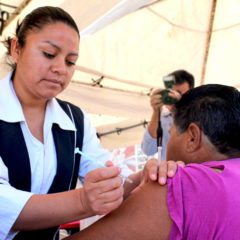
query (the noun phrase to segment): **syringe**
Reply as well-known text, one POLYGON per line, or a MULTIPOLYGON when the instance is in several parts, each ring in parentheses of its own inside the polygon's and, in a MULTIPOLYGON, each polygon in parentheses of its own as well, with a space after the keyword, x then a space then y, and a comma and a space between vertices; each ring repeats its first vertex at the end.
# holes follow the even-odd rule
MULTIPOLYGON (((75 150, 75 154, 77 153, 83 156, 89 160, 90 160, 95 163, 101 166, 101 167, 105 167, 106 169, 106 166, 101 162, 95 159, 83 152, 78 149, 80 148, 76 148, 75 150)), ((121 177, 126 181, 130 183, 133 183, 133 181, 127 177, 120 174, 121 177)))

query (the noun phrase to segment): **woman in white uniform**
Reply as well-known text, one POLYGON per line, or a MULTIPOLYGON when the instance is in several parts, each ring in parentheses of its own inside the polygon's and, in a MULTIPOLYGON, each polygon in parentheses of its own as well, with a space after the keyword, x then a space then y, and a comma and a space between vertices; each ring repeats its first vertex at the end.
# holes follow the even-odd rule
MULTIPOLYGON (((13 71, 0 82, 0 239, 25 239, 55 239, 58 233, 59 225, 98 214, 103 214, 117 208, 131 191, 143 181, 147 179, 156 180, 158 168, 155 161, 148 163, 144 173, 140 172, 129 176, 134 182, 122 184, 124 180, 119 176, 121 168, 113 166, 106 168, 102 168, 80 155, 75 153, 76 147, 102 162, 109 160, 109 152, 102 148, 99 141, 87 115, 77 107, 69 103, 54 98, 67 87, 74 73, 74 66, 78 58, 79 46, 79 31, 74 21, 69 14, 57 7, 42 7, 35 10, 25 17, 21 24, 18 24, 15 37, 6 39, 5 44, 12 62, 13 71), (75 189, 78 176, 84 179, 84 187, 80 189, 75 189)), ((165 179, 167 164, 163 164, 159 176, 165 179)), ((176 168, 174 164, 169 170, 169 174, 174 174, 176 168)))

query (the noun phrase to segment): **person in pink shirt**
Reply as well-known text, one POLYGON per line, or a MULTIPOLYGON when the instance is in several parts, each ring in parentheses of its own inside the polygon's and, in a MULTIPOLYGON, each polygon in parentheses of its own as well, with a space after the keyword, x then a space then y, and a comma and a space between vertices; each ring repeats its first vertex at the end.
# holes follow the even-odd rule
POLYGON ((239 186, 240 178, 240 92, 233 87, 215 84, 209 84, 192 89, 185 93, 179 101, 175 104, 173 112, 173 122, 170 132, 170 138, 167 148, 167 160, 181 160, 185 162, 185 167, 179 166, 175 176, 167 179, 167 183, 164 187, 154 182, 149 182, 139 191, 128 198, 119 208, 86 229, 68 238, 72 240, 77 239, 104 239, 145 240, 166 239, 175 240, 182 239, 195 240, 228 239, 235 240, 240 239, 240 190, 239 186))

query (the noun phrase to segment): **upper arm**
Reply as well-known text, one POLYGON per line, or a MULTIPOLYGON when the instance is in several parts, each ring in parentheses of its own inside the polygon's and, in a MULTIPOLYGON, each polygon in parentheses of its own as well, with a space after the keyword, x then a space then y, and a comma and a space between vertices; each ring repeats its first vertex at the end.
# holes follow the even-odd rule
POLYGON ((169 214, 167 204, 167 185, 161 186, 156 182, 150 182, 144 186, 142 190, 129 197, 119 208, 98 221, 88 228, 73 236, 69 239, 83 239, 94 240, 101 239, 108 240, 119 239, 129 240, 136 239, 141 240, 168 239, 172 224, 169 214))
MULTIPOLYGON (((89 117, 84 111, 84 133, 82 150, 85 154, 90 156, 100 162, 104 164, 106 161, 110 160, 110 152, 102 147, 101 143, 97 137, 95 128, 92 125, 89 117)), ((100 167, 100 165, 96 163, 95 163, 83 156, 81 156, 81 159, 79 171, 79 175, 83 181, 85 176, 88 172, 100 167)))

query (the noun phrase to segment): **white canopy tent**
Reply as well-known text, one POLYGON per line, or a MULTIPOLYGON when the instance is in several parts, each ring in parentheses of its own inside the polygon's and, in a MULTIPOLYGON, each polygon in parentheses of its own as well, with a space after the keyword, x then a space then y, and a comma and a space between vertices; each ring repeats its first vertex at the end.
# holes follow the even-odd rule
MULTIPOLYGON (((238 76, 239 71, 237 66, 240 52, 239 38, 240 8, 240 0, 164 0, 160 1, 140 0, 83 0, 79 1, 69 0, 41 1, 32 0, 20 14, 20 18, 33 9, 41 5, 53 5, 62 7, 73 16, 81 30, 80 58, 77 63, 76 71, 69 88, 59 96, 76 104, 89 113, 99 133, 113 132, 114 128, 117 132, 102 137, 102 144, 109 149, 113 148, 132 145, 141 142, 144 129, 141 125, 122 132, 118 129, 138 125, 151 117, 151 111, 148 95, 154 87, 163 86, 161 79, 166 74, 177 69, 185 69, 193 74, 196 79, 196 86, 208 83, 218 83, 239 86, 238 76)), ((4 35, 11 33, 16 23, 16 18, 4 30, 4 35)), ((1 66, 1 76, 7 71, 6 67, 1 66)))

